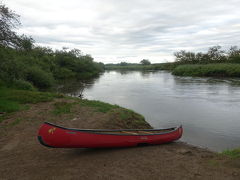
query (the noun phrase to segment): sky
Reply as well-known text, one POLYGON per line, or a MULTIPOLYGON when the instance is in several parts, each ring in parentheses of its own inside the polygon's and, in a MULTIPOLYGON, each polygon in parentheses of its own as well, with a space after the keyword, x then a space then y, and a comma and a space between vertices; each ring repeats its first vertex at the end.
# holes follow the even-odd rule
POLYGON ((62 47, 74 48, 78 48, 85 54, 91 54, 95 61, 107 63, 118 63, 123 61, 134 63, 139 62, 143 59, 148 59, 153 63, 167 62, 174 61, 173 53, 180 50, 184 50, 197 52, 200 51, 205 52, 210 46, 219 45, 226 49, 233 45, 240 46, 240 0, 41 0, 37 1, 31 0, 1 0, 4 4, 19 14, 22 25, 17 30, 18 33, 32 36, 35 40, 37 45, 46 46, 56 49, 62 49, 62 47))

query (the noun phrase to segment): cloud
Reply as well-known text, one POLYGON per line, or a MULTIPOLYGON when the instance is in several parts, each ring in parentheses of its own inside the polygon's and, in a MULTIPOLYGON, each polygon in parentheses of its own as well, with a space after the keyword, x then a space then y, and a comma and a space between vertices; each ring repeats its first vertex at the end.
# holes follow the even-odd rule
POLYGON ((240 1, 236 0, 203 0, 199 1, 195 0, 147 0, 124 0, 120 1, 112 0, 90 0, 86 1, 82 0, 43 0, 39 1, 25 0, 6 0, 5 4, 21 15, 22 27, 17 31, 31 36, 35 39, 37 44, 59 49, 63 46, 67 46, 71 48, 78 48, 84 52, 92 55, 98 61, 107 62, 118 62, 123 61, 134 62, 138 62, 142 59, 146 58, 154 62, 173 61, 173 52, 183 49, 194 51, 206 51, 207 48, 214 45, 221 45, 224 47, 228 47, 232 45, 240 45, 240 12, 238 7, 240 7, 240 1))

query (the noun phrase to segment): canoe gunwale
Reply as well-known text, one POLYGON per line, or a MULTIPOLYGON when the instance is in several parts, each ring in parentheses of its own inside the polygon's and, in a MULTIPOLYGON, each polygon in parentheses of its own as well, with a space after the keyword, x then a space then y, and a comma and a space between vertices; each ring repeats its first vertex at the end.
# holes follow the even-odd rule
POLYGON ((65 130, 72 131, 82 132, 91 134, 108 135, 126 136, 146 136, 159 135, 168 134, 176 131, 181 128, 182 128, 182 125, 176 127, 163 129, 80 129, 68 128, 53 124, 48 122, 44 122, 44 124, 45 124, 58 128, 65 130), (114 132, 123 131, 146 131, 150 132, 159 131, 163 131, 164 129, 164 132, 148 134, 131 134, 115 133, 114 132), (112 132, 114 133, 106 133, 107 132, 112 132), (102 130, 102 134, 101 132, 102 130))

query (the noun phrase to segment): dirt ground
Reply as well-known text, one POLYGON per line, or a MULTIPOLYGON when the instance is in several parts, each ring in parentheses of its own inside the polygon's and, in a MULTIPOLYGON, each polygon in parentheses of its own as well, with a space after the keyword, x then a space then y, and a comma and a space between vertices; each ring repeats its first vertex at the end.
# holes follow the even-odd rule
POLYGON ((16 113, 10 116, 0 124, 0 179, 42 179, 89 179, 93 180, 98 179, 127 179, 131 180, 138 179, 142 180, 151 179, 155 180, 160 179, 214 179, 218 180, 235 179, 240 179, 240 160, 233 160, 215 153, 179 142, 171 143, 163 145, 140 147, 128 148, 106 149, 62 149, 48 148, 40 145, 37 139, 37 131, 42 122, 49 121, 69 127, 84 128, 108 128, 107 123, 108 118, 106 114, 94 111, 89 108, 79 108, 77 113, 57 116, 50 113, 53 107, 53 102, 48 103, 41 103, 32 105, 30 109, 16 113))

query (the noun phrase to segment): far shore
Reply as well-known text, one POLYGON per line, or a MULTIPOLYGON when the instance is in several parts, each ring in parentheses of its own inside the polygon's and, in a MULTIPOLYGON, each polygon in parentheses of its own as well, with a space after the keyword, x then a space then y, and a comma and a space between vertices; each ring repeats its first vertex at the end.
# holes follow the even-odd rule
POLYGON ((239 78, 240 76, 240 64, 238 63, 219 63, 199 64, 188 64, 172 62, 173 63, 160 63, 148 65, 134 64, 121 65, 117 64, 109 65, 105 65, 105 69, 108 70, 165 70, 170 71, 173 75, 180 76, 202 77, 221 77, 219 78, 228 77, 239 78))

